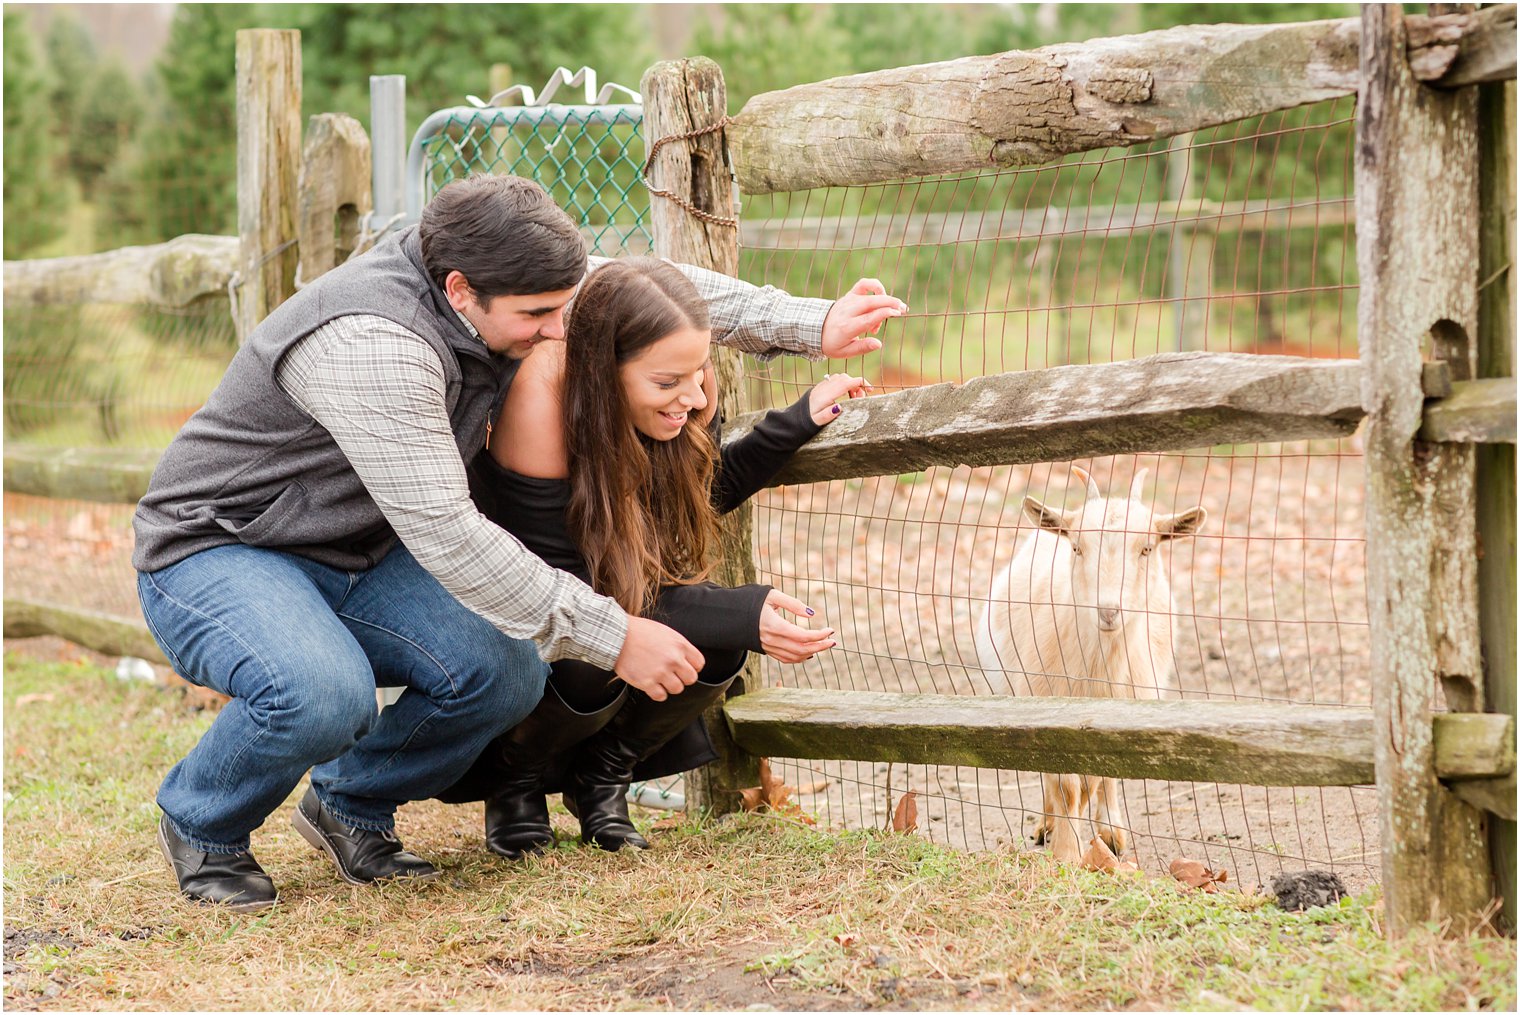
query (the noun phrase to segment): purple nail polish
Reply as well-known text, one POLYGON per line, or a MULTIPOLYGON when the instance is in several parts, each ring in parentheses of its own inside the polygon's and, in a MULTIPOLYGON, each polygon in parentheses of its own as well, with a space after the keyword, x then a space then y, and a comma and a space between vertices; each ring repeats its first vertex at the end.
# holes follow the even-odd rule
POLYGON ((815 610, 811 608, 806 608, 806 612, 808 616, 815 616, 815 610))
POLYGON ((841 410, 841 406, 836 404, 832 408, 832 413, 838 415, 841 410))

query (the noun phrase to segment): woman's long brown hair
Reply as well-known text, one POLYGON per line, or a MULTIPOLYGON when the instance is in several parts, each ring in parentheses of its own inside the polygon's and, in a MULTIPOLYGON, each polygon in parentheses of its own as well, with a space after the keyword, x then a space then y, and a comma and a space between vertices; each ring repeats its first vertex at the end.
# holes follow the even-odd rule
POLYGON ((718 451, 709 432, 692 413, 679 435, 667 442, 644 437, 632 424, 618 368, 655 342, 683 328, 709 329, 707 309, 695 287, 677 268, 654 258, 630 258, 608 263, 594 271, 579 288, 567 322, 563 405, 571 490, 567 515, 568 531, 588 561, 593 587, 636 615, 647 613, 661 585, 697 582, 708 576, 719 527, 710 489, 718 451))

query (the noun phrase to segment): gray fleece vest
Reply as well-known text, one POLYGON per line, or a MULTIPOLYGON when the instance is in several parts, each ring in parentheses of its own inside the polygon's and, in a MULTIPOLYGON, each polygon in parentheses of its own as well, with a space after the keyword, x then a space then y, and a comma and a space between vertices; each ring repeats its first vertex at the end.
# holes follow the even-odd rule
POLYGON ((301 339, 335 318, 359 314, 382 316, 421 336, 438 352, 447 381, 446 404, 461 457, 467 464, 481 448, 497 396, 515 370, 515 362, 491 355, 479 339, 469 334, 423 266, 415 226, 381 243, 374 250, 325 274, 286 301, 259 325, 234 357, 220 384, 167 448, 135 513, 135 568, 154 572, 209 548, 237 543, 291 552, 346 571, 375 566, 395 544, 396 535, 330 435, 279 388, 274 376, 283 356, 301 339))

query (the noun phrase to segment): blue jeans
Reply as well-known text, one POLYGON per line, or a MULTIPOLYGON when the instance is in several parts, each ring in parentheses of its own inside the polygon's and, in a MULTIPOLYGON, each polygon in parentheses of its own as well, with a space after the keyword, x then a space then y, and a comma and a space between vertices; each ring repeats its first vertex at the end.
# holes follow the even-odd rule
POLYGON ((206 852, 239 852, 249 848, 249 836, 289 795, 307 771, 324 806, 349 826, 391 831, 397 806, 407 801, 427 798, 455 783, 490 741, 529 714, 542 695, 548 669, 528 642, 510 638, 456 600, 399 545, 369 571, 347 572, 279 551, 232 545, 207 550, 153 573, 139 573, 139 595, 150 630, 177 671, 188 680, 232 697, 191 753, 171 770, 159 790, 158 803, 185 841, 206 852), (405 686, 400 699, 377 716, 376 686, 405 686))

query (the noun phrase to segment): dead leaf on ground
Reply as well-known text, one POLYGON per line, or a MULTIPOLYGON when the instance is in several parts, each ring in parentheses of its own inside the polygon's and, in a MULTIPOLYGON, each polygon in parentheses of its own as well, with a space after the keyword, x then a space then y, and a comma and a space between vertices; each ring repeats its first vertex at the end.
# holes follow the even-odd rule
POLYGON ((892 821, 892 831, 900 833, 906 833, 914 831, 917 827, 917 817, 916 792, 910 789, 904 792, 894 810, 892 821))
POLYGON ((1228 872, 1224 870, 1215 871, 1210 869, 1202 862, 1183 858, 1179 858, 1172 861, 1169 868, 1172 876, 1177 880, 1190 887, 1200 889, 1208 894, 1220 891, 1219 886, 1228 880, 1228 872))
POLYGON ((854 946, 858 943, 858 939, 856 935, 848 933, 835 935, 833 939, 844 948, 848 949, 854 946))
POLYGON ((797 787, 797 795, 813 795, 822 792, 831 785, 831 781, 827 779, 823 779, 797 787))
POLYGON ((665 831, 680 828, 684 820, 684 814, 677 814, 657 820, 652 824, 651 829, 655 831, 665 831))
POLYGON ((36 703, 46 703, 55 701, 55 695, 52 693, 31 693, 19 696, 16 700, 16 706, 24 706, 36 703))
POLYGON ((1090 842, 1088 850, 1082 856, 1080 862, 1083 869, 1116 873, 1139 873, 1140 869, 1135 862, 1128 860, 1119 860, 1101 837, 1094 837, 1090 842))
POLYGON ((774 775, 769 760, 763 757, 759 762, 760 786, 740 789, 743 807, 747 811, 757 811, 764 808, 777 812, 786 813, 797 812, 800 808, 790 799, 795 787, 784 784, 780 778, 774 775))

